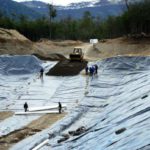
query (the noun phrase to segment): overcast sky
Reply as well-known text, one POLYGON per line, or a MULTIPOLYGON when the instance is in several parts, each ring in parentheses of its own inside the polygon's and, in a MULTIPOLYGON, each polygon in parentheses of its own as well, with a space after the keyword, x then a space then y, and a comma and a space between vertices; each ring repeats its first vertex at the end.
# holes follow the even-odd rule
MULTIPOLYGON (((83 1, 86 1, 87 2, 87 1, 93 1, 93 0, 40 0, 40 1, 46 2, 46 3, 53 3, 54 5, 68 5, 69 3, 76 3, 76 2, 81 2, 82 1, 83 2, 83 1)), ((31 1, 31 0, 13 0, 18 2, 22 2, 22 1, 31 1)), ((38 2, 39 0, 37 0, 38 2)), ((35 0, 36 1, 36 0, 35 0)))

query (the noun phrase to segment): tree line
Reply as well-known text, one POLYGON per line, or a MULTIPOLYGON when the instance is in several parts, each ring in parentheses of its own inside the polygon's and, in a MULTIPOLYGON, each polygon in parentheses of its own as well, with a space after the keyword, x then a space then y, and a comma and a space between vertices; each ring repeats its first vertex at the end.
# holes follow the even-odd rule
POLYGON ((66 39, 73 40, 88 40, 91 38, 96 38, 100 39, 109 38, 114 38, 130 34, 139 34, 141 33, 150 34, 150 1, 148 0, 143 0, 139 2, 131 3, 128 4, 126 0, 127 8, 125 12, 122 15, 118 16, 110 16, 106 19, 102 19, 99 17, 93 17, 89 11, 86 11, 81 19, 76 20, 69 16, 67 18, 60 20, 55 20, 56 15, 57 17, 57 12, 53 6, 49 4, 49 18, 43 18, 35 20, 30 20, 25 16, 21 15, 17 20, 6 17, 1 13, 0 14, 0 27, 10 29, 15 29, 28 38, 33 41, 36 41, 42 38, 48 38, 54 40, 68 40, 66 39))

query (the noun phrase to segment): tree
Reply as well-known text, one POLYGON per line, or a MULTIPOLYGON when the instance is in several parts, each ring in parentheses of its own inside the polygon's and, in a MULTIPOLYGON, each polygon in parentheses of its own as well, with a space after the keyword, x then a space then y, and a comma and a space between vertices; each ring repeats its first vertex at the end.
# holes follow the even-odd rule
POLYGON ((52 32, 52 20, 57 16, 57 12, 53 5, 52 4, 48 4, 49 16, 49 35, 50 37, 49 38, 51 39, 52 34, 51 36, 52 32))
POLYGON ((85 39, 83 40, 93 38, 93 34, 94 24, 93 18, 90 12, 89 11, 85 11, 83 15, 83 17, 81 21, 80 22, 80 32, 79 32, 81 39, 85 39))
POLYGON ((2 17, 4 16, 2 11, 0 9, 0 18, 4 18, 2 17))
POLYGON ((129 10, 129 5, 128 0, 125 0, 125 3, 128 10, 129 10))

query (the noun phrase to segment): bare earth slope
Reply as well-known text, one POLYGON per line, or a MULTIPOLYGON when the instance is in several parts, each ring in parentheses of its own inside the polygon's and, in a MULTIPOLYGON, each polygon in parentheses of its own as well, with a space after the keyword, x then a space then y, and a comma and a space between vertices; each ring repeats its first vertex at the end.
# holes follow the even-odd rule
POLYGON ((53 53, 56 53, 64 55, 67 58, 72 51, 74 46, 79 46, 83 48, 85 59, 90 60, 95 60, 107 58, 120 55, 137 56, 145 56, 150 55, 150 39, 143 39, 137 40, 139 39, 123 38, 118 38, 116 39, 109 39, 104 42, 98 41, 100 42, 93 46, 92 44, 88 43, 83 43, 79 41, 61 41, 57 42, 47 41, 43 41, 35 43, 36 51, 36 53, 40 54, 44 56, 49 56, 53 53))
POLYGON ((150 55, 150 39, 140 39, 123 38, 118 38, 116 39, 109 39, 104 42, 100 42, 96 45, 94 46, 96 47, 92 49, 94 50, 90 50, 87 52, 87 56, 93 59, 98 58, 102 59, 111 57, 120 55, 129 56, 145 56, 150 55))
POLYGON ((63 56, 68 57, 71 52, 72 52, 74 47, 79 46, 81 46, 85 44, 80 41, 73 41, 69 40, 63 41, 52 41, 44 39, 42 40, 41 40, 35 43, 34 48, 35 46, 35 54, 39 54, 38 55, 48 58, 47 57, 52 60, 55 59, 55 60, 62 59, 64 58, 60 56, 63 56))
POLYGON ((0 28, 0 54, 16 54, 21 55, 28 54, 32 54, 34 50, 33 47, 33 43, 25 37, 15 30, 11 30, 0 28))
POLYGON ((80 41, 73 41, 69 40, 63 41, 52 41, 44 39, 34 43, 25 37, 15 30, 11 30, 0 28, 0 54, 12 54, 17 55, 34 54, 38 56, 43 59, 56 60, 64 59, 64 57, 68 57, 71 52, 72 52, 74 47, 79 46, 83 48, 83 51, 87 60, 95 60, 102 59, 115 56, 122 55, 138 56, 139 55, 141 56, 150 55, 150 40, 149 38, 145 39, 135 39, 127 38, 121 37, 123 38, 110 39, 103 41, 101 41, 93 47, 93 45, 89 43, 84 43, 80 41))

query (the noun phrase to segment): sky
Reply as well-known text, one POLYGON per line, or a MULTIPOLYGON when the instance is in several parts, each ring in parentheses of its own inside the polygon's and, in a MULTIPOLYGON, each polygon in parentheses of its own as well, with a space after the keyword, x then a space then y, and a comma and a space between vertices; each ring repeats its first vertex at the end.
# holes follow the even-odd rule
MULTIPOLYGON (((94 1, 92 0, 37 0, 38 1, 42 1, 48 3, 53 3, 55 5, 63 5, 63 6, 67 5, 71 3, 77 3, 83 1, 81 2, 87 1, 85 2, 90 1, 94 1)), ((13 0, 18 2, 27 1, 32 1, 30 0, 13 0)), ((36 0, 35 0, 35 1, 36 1, 36 0)))

